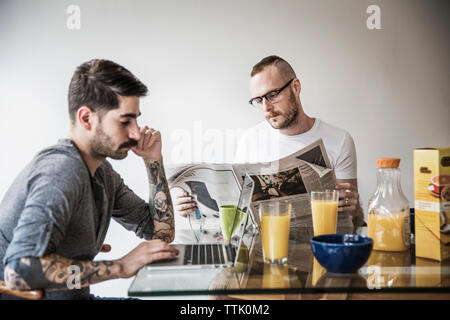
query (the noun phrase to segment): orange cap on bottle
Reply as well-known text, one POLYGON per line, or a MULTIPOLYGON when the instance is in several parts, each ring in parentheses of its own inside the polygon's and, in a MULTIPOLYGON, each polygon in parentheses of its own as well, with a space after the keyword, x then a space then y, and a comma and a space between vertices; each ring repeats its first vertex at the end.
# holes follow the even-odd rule
POLYGON ((398 158, 377 158, 377 163, 379 168, 398 168, 400 161, 400 159, 398 158))

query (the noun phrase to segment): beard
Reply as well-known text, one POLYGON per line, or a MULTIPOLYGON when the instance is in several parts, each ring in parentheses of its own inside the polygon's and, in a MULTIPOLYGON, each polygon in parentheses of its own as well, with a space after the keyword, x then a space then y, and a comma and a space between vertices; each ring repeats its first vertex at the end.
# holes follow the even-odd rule
POLYGON ((296 102, 294 94, 293 95, 292 90, 290 93, 288 109, 284 112, 274 111, 269 112, 264 116, 269 123, 274 129, 285 129, 296 123, 298 119, 298 113, 299 107, 296 102), (280 120, 278 119, 275 121, 270 118, 281 116, 280 120))
POLYGON ((128 149, 125 148, 133 147, 137 145, 137 141, 131 140, 122 144, 117 148, 115 147, 113 142, 110 136, 109 136, 102 130, 101 126, 96 128, 96 134, 91 143, 90 150, 91 148, 91 154, 96 158, 104 158, 109 157, 116 160, 120 160, 125 158, 128 154, 128 149))

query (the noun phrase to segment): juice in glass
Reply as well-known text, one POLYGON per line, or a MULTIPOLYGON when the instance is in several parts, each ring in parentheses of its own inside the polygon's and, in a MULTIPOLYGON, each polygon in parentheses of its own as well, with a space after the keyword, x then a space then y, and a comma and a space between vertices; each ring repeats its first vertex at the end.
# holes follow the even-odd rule
POLYGON ((374 240, 374 250, 391 251, 404 251, 409 249, 410 245, 409 211, 399 212, 391 212, 388 214, 379 214, 372 211, 368 216, 368 236, 374 240))
POLYGON ((311 207, 313 226, 314 236, 325 234, 331 234, 336 233, 337 224, 338 206, 338 199, 339 195, 338 192, 333 190, 334 191, 314 192, 311 193, 311 207))
POLYGON ((377 158, 378 169, 377 174, 377 188, 374 194, 369 200, 368 213, 368 236, 373 239, 373 249, 384 251, 406 251, 410 246, 410 213, 409 202, 404 195, 401 187, 400 180, 399 158, 377 158))
POLYGON ((287 262, 289 241, 291 206, 289 203, 279 202, 273 203, 265 203, 261 204, 259 209, 260 213, 261 231, 261 236, 264 260, 267 262, 283 264, 287 262))

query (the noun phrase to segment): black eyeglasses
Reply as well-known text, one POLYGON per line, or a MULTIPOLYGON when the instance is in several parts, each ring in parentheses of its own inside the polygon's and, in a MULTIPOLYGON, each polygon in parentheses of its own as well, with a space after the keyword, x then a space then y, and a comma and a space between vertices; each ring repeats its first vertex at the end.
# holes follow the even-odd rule
POLYGON ((270 91, 264 95, 263 96, 255 97, 248 101, 252 106, 257 107, 259 108, 262 104, 264 98, 271 103, 275 103, 279 101, 279 94, 286 88, 290 85, 290 83, 296 78, 294 78, 289 81, 282 87, 279 89, 274 90, 270 91))

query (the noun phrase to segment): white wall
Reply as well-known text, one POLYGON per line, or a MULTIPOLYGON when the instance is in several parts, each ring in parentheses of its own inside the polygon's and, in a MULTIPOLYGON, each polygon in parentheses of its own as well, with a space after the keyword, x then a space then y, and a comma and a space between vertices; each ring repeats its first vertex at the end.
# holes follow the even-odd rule
MULTIPOLYGON (((292 64, 302 83, 301 99, 306 113, 348 130, 354 138, 358 154, 358 176, 363 209, 376 186, 376 157, 401 157, 402 188, 412 204, 413 197, 412 151, 416 146, 450 146, 449 1, 403 0, 378 1, 356 0, 334 1, 267 0, 213 1, 209 0, 133 1, 32 1, 2 0, 0 5, 0 199, 18 173, 37 151, 67 135, 69 125, 66 100, 69 81, 77 65, 92 58, 108 58, 125 66, 139 77, 150 88, 150 95, 141 101, 141 124, 149 124, 162 132, 164 141, 164 155, 166 163, 174 161, 172 153, 179 143, 175 138, 183 129, 191 135, 201 126, 203 133, 216 129, 223 133, 232 129, 236 132, 263 120, 262 115, 247 104, 249 98, 248 81, 251 67, 265 55, 279 54, 292 64), (371 3, 381 7, 381 30, 369 30, 366 26, 367 8, 371 3), (66 26, 68 6, 74 4, 81 8, 81 29, 69 30, 66 26)), ((136 156, 131 155, 125 160, 112 163, 132 189, 143 198, 147 198, 148 188, 143 164, 136 156)), ((114 247, 109 257, 123 255, 140 241, 113 223, 107 239, 114 247)), ((226 150, 227 159, 232 159, 233 149, 232 143, 226 150)), ((114 289, 111 285, 105 292, 114 295, 114 289)), ((203 151, 209 143, 203 140, 203 151)))

